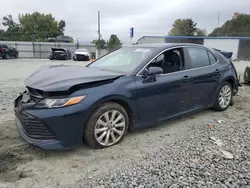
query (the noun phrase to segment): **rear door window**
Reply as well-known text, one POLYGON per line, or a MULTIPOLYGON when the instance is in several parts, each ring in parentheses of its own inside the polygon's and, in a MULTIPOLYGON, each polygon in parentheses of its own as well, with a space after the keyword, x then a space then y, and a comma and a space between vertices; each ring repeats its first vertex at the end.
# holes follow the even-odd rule
POLYGON ((191 63, 191 67, 189 68, 197 68, 201 67, 208 66, 210 65, 210 61, 207 50, 201 48, 197 48, 191 47, 192 48, 188 48, 188 50, 190 57, 191 63))

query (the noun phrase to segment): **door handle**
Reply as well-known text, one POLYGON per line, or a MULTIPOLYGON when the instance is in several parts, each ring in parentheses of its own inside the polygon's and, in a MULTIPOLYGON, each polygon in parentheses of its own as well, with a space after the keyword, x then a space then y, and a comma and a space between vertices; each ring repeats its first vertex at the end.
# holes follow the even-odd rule
POLYGON ((219 73, 220 71, 221 70, 217 69, 216 68, 215 73, 219 73))
POLYGON ((192 80, 194 78, 189 76, 185 76, 181 79, 183 82, 187 82, 192 80))

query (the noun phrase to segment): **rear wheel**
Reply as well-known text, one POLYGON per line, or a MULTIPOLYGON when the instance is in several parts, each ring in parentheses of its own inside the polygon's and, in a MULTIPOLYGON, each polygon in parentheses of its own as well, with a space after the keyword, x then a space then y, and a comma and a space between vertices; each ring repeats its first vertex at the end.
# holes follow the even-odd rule
POLYGON ((112 102, 109 102, 102 105, 93 113, 85 127, 84 132, 84 141, 89 147, 94 148, 103 148, 112 146, 120 142, 124 137, 127 132, 129 121, 128 115, 125 109, 120 105, 116 103, 112 102))
POLYGON ((4 59, 10 59, 10 57, 8 53, 6 53, 4 57, 4 59))
POLYGON ((243 73, 244 77, 244 83, 246 83, 246 84, 250 82, 250 67, 246 67, 244 71, 244 75, 243 73))
POLYGON ((232 102, 232 87, 230 83, 226 81, 225 81, 223 82, 222 82, 216 95, 215 100, 213 107, 213 109, 220 111, 223 111, 227 109, 232 102))

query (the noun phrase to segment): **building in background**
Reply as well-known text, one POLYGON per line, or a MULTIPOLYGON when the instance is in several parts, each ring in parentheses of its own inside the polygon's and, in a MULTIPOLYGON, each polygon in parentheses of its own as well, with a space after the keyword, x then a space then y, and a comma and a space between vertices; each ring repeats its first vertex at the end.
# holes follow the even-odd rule
POLYGON ((232 59, 239 59, 241 60, 250 59, 250 37, 213 37, 187 36, 144 36, 139 39, 137 43, 139 44, 156 43, 193 43, 203 45, 208 47, 221 49, 221 50, 233 52, 233 56, 232 59))
POLYGON ((166 36, 145 36, 141 37, 139 40, 138 38, 137 44, 141 44, 156 43, 165 43, 165 40, 166 36))

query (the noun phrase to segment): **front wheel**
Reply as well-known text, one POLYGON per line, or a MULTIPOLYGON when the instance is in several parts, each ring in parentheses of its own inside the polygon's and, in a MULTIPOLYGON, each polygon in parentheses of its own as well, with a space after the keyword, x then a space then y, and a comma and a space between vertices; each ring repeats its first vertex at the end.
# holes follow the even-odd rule
POLYGON ((215 100, 213 107, 213 109, 219 111, 223 111, 227 109, 231 103, 232 101, 232 87, 230 83, 225 81, 223 82, 222 82, 216 95, 215 100))
POLYGON ((108 102, 103 104, 93 113, 85 127, 84 132, 84 141, 89 147, 94 148, 103 148, 112 146, 120 142, 124 137, 127 132, 129 123, 129 118, 127 113, 125 109, 120 105, 116 103, 112 102, 108 102))

